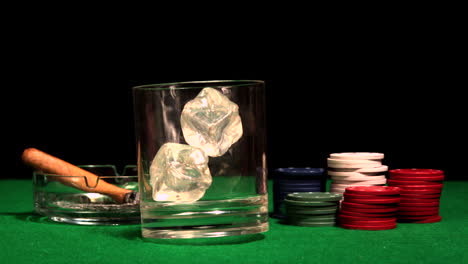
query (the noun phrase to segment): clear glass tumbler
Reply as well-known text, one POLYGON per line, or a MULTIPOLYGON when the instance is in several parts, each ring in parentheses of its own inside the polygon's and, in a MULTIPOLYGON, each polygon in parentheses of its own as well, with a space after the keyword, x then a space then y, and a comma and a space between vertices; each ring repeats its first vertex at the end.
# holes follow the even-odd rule
POLYGON ((266 138, 265 131, 265 101, 263 81, 224 80, 220 81, 202 81, 156 84, 133 87, 137 147, 142 235, 146 239, 177 238, 199 238, 231 236, 264 232, 268 230, 268 202, 266 184, 267 175, 265 149, 266 138))

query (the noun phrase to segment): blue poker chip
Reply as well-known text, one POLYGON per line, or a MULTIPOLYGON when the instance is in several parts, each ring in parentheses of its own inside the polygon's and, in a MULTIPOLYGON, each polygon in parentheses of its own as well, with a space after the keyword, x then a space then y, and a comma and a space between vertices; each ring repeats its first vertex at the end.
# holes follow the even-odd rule
POLYGON ((278 191, 285 191, 302 192, 311 192, 307 190, 320 190, 321 188, 321 186, 314 186, 310 187, 311 186, 307 187, 279 187, 275 189, 278 191))
POLYGON ((299 183, 295 184, 289 183, 291 184, 276 184, 278 188, 279 187, 293 188, 298 187, 319 187, 323 185, 319 183, 299 183))
POLYGON ((283 202, 287 195, 294 192, 320 192, 325 190, 326 176, 324 173, 326 171, 322 168, 278 168, 272 173, 274 177, 273 194, 273 203, 274 211, 271 217, 280 218, 284 218, 283 202))
POLYGON ((304 180, 283 180, 279 179, 276 181, 274 181, 278 184, 284 185, 293 184, 309 184, 314 185, 321 184, 322 181, 320 180, 308 180, 310 181, 304 180))
POLYGON ((319 187, 316 187, 312 188, 303 188, 285 189, 280 189, 272 190, 276 193, 283 193, 300 192, 321 192, 321 189, 323 189, 319 187))
POLYGON ((290 168, 279 168, 275 170, 275 175, 288 176, 321 176, 323 175, 325 170, 322 168, 312 168, 308 167, 302 168, 288 167, 290 168))
POLYGON ((276 193, 279 194, 287 193, 302 192, 321 192, 321 190, 319 189, 297 189, 295 190, 277 190, 276 193))

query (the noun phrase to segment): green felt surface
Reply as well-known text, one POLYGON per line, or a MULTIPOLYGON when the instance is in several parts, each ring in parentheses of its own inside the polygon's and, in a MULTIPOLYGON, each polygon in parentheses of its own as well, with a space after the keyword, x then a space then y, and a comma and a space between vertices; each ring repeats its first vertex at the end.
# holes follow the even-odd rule
POLYGON ((207 239, 199 240, 167 240, 161 243, 152 243, 141 240, 139 225, 121 226, 84 226, 39 222, 32 212, 32 190, 31 181, 21 180, 1 180, 0 185, 0 263, 191 263, 363 263, 468 263, 468 182, 446 182, 441 203, 442 222, 430 224, 398 224, 397 229, 384 231, 370 231, 348 230, 337 227, 300 227, 283 225, 274 219, 270 219, 270 231, 261 235, 245 237, 226 238, 216 241, 207 239))

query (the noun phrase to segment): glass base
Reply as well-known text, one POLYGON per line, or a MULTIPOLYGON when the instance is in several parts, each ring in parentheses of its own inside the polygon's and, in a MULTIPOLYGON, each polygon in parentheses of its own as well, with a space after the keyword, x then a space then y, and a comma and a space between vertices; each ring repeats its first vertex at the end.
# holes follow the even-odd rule
POLYGON ((260 233, 268 231, 268 204, 266 195, 256 195, 233 199, 199 201, 187 204, 144 203, 146 202, 141 202, 142 237, 147 238, 163 239, 172 238, 207 238, 231 236, 260 233))
POLYGON ((260 233, 268 231, 269 227, 268 222, 253 226, 229 228, 223 225, 217 228, 212 227, 208 229, 200 230, 179 230, 175 229, 157 230, 153 230, 150 228, 142 228, 142 235, 145 241, 152 242, 156 242, 160 239, 175 239, 198 238, 213 238, 231 236, 247 235, 260 233))
POLYGON ((132 218, 95 218, 91 219, 87 218, 73 218, 67 217, 49 216, 48 219, 55 222, 59 222, 63 223, 81 225, 122 225, 139 224, 140 222, 140 217, 132 218))

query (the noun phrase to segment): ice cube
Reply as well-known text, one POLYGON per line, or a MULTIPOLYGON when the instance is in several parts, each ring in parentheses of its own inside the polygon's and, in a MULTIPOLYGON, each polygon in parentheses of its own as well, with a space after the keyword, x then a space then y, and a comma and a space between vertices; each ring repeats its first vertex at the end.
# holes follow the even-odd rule
POLYGON ((156 201, 192 202, 199 200, 204 195, 206 190, 211 186, 212 179, 208 165, 208 158, 202 150, 185 144, 167 143, 160 148, 152 162, 150 169, 150 184, 153 189, 152 197, 156 201))
POLYGON ((238 105, 232 102, 218 90, 211 88, 204 88, 194 99, 186 103, 181 115, 181 125, 183 134, 186 141, 189 145, 202 149, 208 156, 215 157, 223 155, 232 145, 239 140, 243 133, 242 123, 239 114, 238 105))

